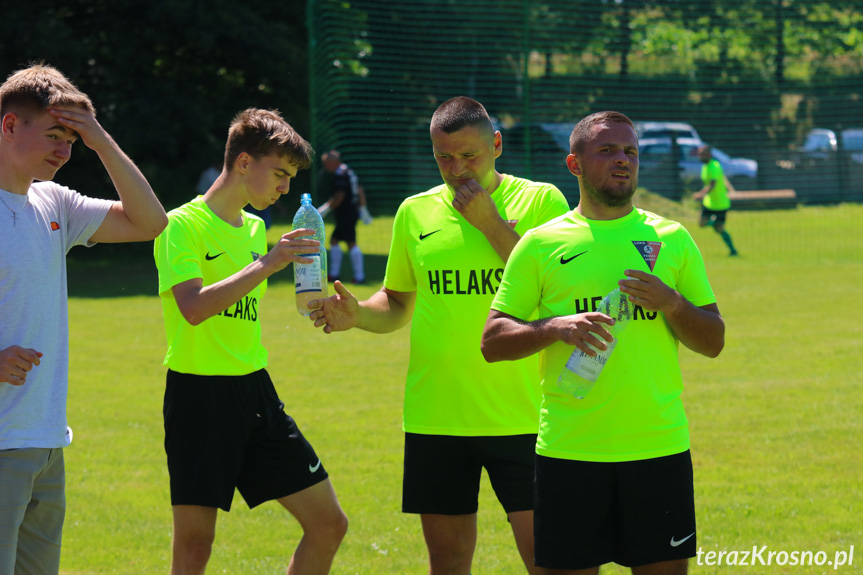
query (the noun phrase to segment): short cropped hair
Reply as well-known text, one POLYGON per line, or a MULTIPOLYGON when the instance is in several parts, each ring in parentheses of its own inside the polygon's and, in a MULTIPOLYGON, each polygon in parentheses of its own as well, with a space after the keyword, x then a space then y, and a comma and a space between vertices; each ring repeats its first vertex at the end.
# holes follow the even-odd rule
POLYGON ((89 97, 79 89, 58 70, 52 66, 40 63, 14 72, 10 75, 0 88, 0 117, 9 112, 16 112, 24 114, 46 110, 50 107, 58 105, 74 105, 82 107, 95 115, 95 109, 89 97))
POLYGON ((595 125, 605 123, 624 123, 630 125, 635 130, 633 122, 625 115, 619 112, 613 111, 602 111, 590 115, 584 118, 576 124, 570 136, 570 154, 577 154, 582 152, 586 143, 590 140, 592 127, 595 125))
POLYGON ((457 96, 446 101, 439 106, 432 116, 430 130, 439 129, 445 133, 450 134, 467 127, 474 127, 494 133, 494 129, 489 115, 483 105, 474 99, 463 96, 457 96))
POLYGON ((285 121, 277 110, 269 110, 250 108, 237 114, 232 121, 229 129, 225 152, 225 166, 230 171, 239 154, 246 153, 258 160, 275 152, 281 157, 289 157, 291 163, 299 169, 308 169, 311 165, 314 152, 310 144, 303 138, 285 121))
POLYGON ((335 160, 341 161, 341 156, 339 151, 334 149, 324 152, 321 156, 321 162, 325 162, 331 158, 335 160))

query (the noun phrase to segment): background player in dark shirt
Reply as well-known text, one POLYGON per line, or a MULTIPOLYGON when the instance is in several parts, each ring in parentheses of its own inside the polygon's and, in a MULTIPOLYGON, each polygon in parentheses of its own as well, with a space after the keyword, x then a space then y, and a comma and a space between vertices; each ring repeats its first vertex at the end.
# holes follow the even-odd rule
POLYGON ((343 163, 339 152, 334 149, 321 155, 323 170, 320 180, 321 196, 328 194, 329 200, 318 209, 322 216, 333 210, 335 221, 335 227, 330 237, 329 272, 328 281, 339 279, 343 254, 339 242, 346 242, 354 272, 354 283, 365 283, 363 254, 356 240, 356 225, 362 209, 366 205, 364 193, 354 172, 347 164, 343 163))

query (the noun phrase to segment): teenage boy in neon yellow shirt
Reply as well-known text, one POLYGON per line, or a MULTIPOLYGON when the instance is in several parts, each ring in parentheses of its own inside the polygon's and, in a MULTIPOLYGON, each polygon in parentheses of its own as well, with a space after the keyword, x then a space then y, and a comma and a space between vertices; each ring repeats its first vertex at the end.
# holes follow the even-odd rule
POLYGON ((596 574, 603 563, 613 561, 633 567, 633 573, 684 574, 695 551, 695 517, 688 426, 681 402, 682 383, 677 359, 678 341, 700 354, 715 358, 724 346, 724 327, 698 251, 687 231, 679 224, 633 207, 632 200, 638 177, 638 144, 631 121, 621 113, 605 112, 586 117, 573 129, 567 166, 578 178, 582 198, 573 212, 528 232, 512 252, 483 334, 482 351, 489 361, 516 360, 539 352, 543 375, 543 398, 536 464, 536 563, 551 573, 596 574), (574 347, 594 356, 587 342, 604 349, 610 339, 611 318, 594 310, 604 295, 619 286, 637 308, 592 390, 581 400, 557 388, 557 379, 574 347))
POLYGON ((168 227, 154 244, 168 345, 164 420, 174 526, 172 574, 203 573, 211 553, 218 508, 229 512, 235 488, 239 490, 250 508, 275 499, 300 522, 304 534, 290 561, 288 573, 327 574, 348 525, 320 458, 284 409, 266 369, 268 352, 261 345, 261 299, 266 289, 266 279, 292 262, 310 263, 302 254, 317 251, 319 242, 301 238, 312 234, 311 229, 287 232, 268 253, 264 220, 242 210, 247 204, 261 211, 289 192, 291 178, 311 164, 311 147, 277 112, 250 108, 236 116, 229 130, 223 171, 205 194, 170 212, 168 227))
POLYGON ((411 354, 404 403, 405 461, 403 512, 420 514, 433 573, 469 573, 476 541, 476 516, 481 469, 485 467, 511 523, 519 552, 528 570, 533 572, 533 460, 540 396, 535 358, 505 366, 490 366, 484 361, 477 347, 487 312, 502 277, 504 263, 522 233, 568 211, 567 203, 557 187, 498 173, 494 165, 502 150, 501 134, 494 130, 484 106, 468 97, 456 97, 442 104, 432 117, 430 131, 434 153, 444 184, 404 200, 395 218, 384 287, 368 300, 360 303, 337 281, 333 297, 308 304, 319 308, 309 316, 328 333, 357 327, 377 333, 394 331, 411 320, 411 354))
POLYGON ((725 228, 727 213, 731 206, 723 170, 719 161, 713 158, 711 148, 705 145, 699 147, 697 151, 699 158, 703 164, 701 172, 701 177, 704 187, 692 197, 697 200, 702 200, 703 207, 699 222, 700 228, 710 224, 716 233, 720 235, 730 251, 729 255, 734 256, 738 255, 730 235, 725 228))

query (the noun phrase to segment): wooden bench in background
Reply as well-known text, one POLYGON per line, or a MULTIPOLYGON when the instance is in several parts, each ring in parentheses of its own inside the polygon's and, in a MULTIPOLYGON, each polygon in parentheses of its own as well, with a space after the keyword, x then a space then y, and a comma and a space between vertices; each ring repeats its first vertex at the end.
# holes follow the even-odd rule
POLYGON ((744 191, 736 190, 728 192, 732 204, 731 209, 738 210, 748 210, 794 208, 797 206, 797 197, 794 189, 777 189, 773 190, 760 190, 744 191))

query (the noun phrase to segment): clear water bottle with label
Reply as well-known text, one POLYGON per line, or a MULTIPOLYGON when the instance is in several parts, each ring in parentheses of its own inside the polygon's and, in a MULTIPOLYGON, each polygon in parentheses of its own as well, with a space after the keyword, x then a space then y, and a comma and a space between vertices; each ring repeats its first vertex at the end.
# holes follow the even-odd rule
POLYGON ((320 247, 317 253, 300 254, 304 257, 312 259, 313 263, 293 263, 295 282, 296 305, 299 313, 307 317, 312 311, 306 306, 310 300, 326 298, 328 294, 327 273, 327 254, 325 244, 325 231, 323 219, 311 202, 311 195, 305 192, 301 197, 301 205, 293 220, 292 229, 308 228, 315 231, 314 236, 303 236, 309 239, 314 239, 320 242, 320 247))
POLYGON ((634 306, 629 300, 628 295, 622 292, 618 287, 603 298, 596 311, 603 313, 615 320, 615 325, 601 324, 605 329, 610 332, 613 337, 613 341, 609 342, 601 338, 607 345, 606 350, 601 350, 589 343, 586 344, 596 352, 596 356, 590 356, 578 348, 573 351, 558 379, 558 388, 572 395, 578 399, 582 399, 590 392, 610 357, 618 342, 619 335, 626 327, 631 319, 634 306))

